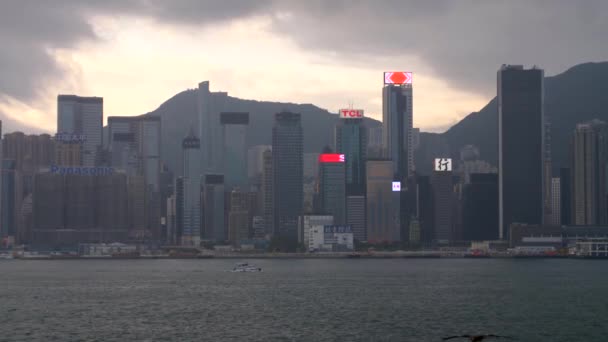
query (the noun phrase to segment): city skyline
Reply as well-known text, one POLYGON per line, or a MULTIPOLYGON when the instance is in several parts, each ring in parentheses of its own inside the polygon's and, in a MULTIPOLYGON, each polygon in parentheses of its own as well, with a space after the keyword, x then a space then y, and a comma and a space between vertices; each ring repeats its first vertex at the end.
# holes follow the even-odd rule
POLYGON ((6 3, 0 16, 3 27, 11 34, 0 36, 0 42, 6 47, 0 69, 9 81, 0 82, 0 115, 8 132, 31 126, 33 131, 51 132, 56 94, 101 95, 106 99, 106 116, 137 115, 153 110, 176 93, 189 88, 199 79, 209 79, 220 89, 240 98, 314 104, 334 112, 351 101, 378 120, 381 116, 381 94, 377 91, 378 71, 402 70, 414 72, 417 94, 414 126, 430 131, 442 131, 469 113, 478 110, 492 97, 494 80, 491 76, 497 65, 507 62, 528 65, 539 62, 550 76, 579 62, 605 60, 606 48, 592 43, 592 37, 605 25, 597 15, 605 4, 587 1, 583 7, 562 1, 548 8, 529 3, 443 3, 439 6, 401 2, 382 2, 373 6, 366 3, 303 4, 274 1, 257 3, 245 2, 228 5, 183 1, 176 7, 150 2, 84 4, 61 0, 57 11, 49 11, 46 4, 6 3), (568 44, 548 39, 561 30, 535 30, 537 23, 570 22, 563 37, 568 44), (297 87, 283 87, 286 78, 297 79, 297 87), (572 31, 572 24, 584 21, 588 26, 572 31), (477 21, 463 21, 468 15, 476 15, 477 21), (145 39, 153 33, 158 38, 153 41, 145 39), (537 41, 546 41, 542 48, 536 47, 537 41), (14 21, 23 15, 32 20, 14 21), (397 20, 395 16, 418 19, 397 20), (250 51, 244 59, 241 51, 250 51))

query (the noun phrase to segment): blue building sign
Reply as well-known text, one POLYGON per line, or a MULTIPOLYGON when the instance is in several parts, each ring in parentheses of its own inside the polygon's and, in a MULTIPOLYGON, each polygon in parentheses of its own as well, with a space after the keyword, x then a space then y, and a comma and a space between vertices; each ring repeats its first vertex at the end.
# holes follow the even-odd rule
POLYGON ((95 176, 112 175, 114 172, 114 168, 110 167, 71 167, 55 166, 51 166, 50 171, 51 173, 64 175, 68 174, 81 175, 88 175, 95 176))
POLYGON ((55 136, 55 140, 60 142, 67 143, 82 143, 86 141, 86 137, 84 134, 80 134, 70 133, 60 132, 62 133, 57 133, 55 136))

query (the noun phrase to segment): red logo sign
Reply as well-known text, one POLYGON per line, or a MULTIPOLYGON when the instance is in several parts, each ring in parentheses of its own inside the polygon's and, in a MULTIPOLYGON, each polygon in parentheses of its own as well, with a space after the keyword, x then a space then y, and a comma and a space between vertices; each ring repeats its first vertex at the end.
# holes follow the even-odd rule
POLYGON ((339 110, 340 116, 341 118, 345 119, 358 118, 362 118, 364 115, 364 111, 361 109, 341 109, 339 110))
POLYGON ((384 84, 412 84, 412 72, 384 72, 384 84))
POLYGON ((345 159, 344 154, 336 154, 327 153, 323 154, 320 154, 318 159, 319 163, 344 163, 345 159))

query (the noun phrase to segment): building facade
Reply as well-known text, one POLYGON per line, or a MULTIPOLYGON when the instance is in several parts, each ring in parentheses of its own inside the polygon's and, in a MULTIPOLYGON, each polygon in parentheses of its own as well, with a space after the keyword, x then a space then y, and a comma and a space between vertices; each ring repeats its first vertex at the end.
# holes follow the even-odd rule
POLYGON ((368 160, 366 164, 367 187, 366 206, 367 213, 366 218, 367 222, 366 227, 368 243, 374 244, 385 243, 396 243, 401 241, 400 208, 400 191, 393 185, 401 182, 395 179, 393 162, 389 160, 368 160))
POLYGON ((196 137, 192 128, 188 135, 182 140, 183 162, 183 169, 184 173, 181 180, 183 183, 183 216, 181 220, 181 230, 182 244, 198 246, 200 244, 201 232, 201 185, 200 164, 200 139, 196 137))
POLYGON ((212 173, 221 173, 222 153, 222 128, 220 120, 220 113, 224 111, 228 100, 228 92, 210 92, 209 81, 204 81, 198 84, 197 96, 199 127, 198 136, 202 138, 201 159, 201 174, 212 173))
POLYGON ((249 112, 222 112, 220 115, 220 122, 222 126, 222 152, 220 156, 220 172, 224 174, 226 190, 229 191, 236 187, 241 189, 245 189, 248 183, 247 148, 247 134, 249 122, 249 112))
POLYGON ((361 242, 363 241, 367 241, 366 228, 366 197, 362 195, 355 195, 351 196, 346 196, 346 224, 352 228, 353 235, 356 240, 361 242))
POLYGON ((57 114, 57 133, 77 134, 81 134, 85 137, 82 150, 82 166, 96 166, 98 162, 103 145, 103 97, 82 97, 74 95, 58 95, 57 101, 58 105, 57 114))
POLYGON ((574 225, 602 225, 608 223, 608 218, 606 181, 606 164, 608 160, 608 125, 600 120, 577 125, 573 139, 573 175, 574 225))
POLYGON ((274 234, 280 239, 287 249, 294 249, 297 243, 297 218, 301 215, 303 207, 303 132, 301 124, 301 117, 300 113, 281 112, 276 114, 272 137, 272 160, 274 216, 273 221, 274 234))
POLYGON ((343 119, 336 125, 335 132, 335 139, 336 153, 344 154, 345 158, 346 176, 346 191, 347 195, 364 195, 365 191, 365 181, 366 177, 365 172, 366 168, 365 163, 367 159, 367 130, 363 125, 363 119, 343 119))
POLYGON ((414 170, 413 137, 413 89, 411 83, 407 84, 385 84, 383 90, 383 147, 384 157, 393 161, 393 171, 399 180, 403 180, 412 175, 414 170))
POLYGON ((545 160, 546 155, 544 105, 544 70, 535 68, 524 70, 522 66, 513 66, 503 65, 497 74, 498 111, 499 131, 499 235, 501 239, 506 237, 509 225, 514 222, 541 224, 544 212, 544 177, 546 165, 545 160))
POLYGON ((224 176, 219 174, 206 174, 204 184, 203 194, 204 240, 213 241, 219 243, 223 243, 228 239, 225 223, 225 197, 224 176))
POLYGON ((321 204, 321 209, 324 214, 333 215, 335 224, 343 225, 346 221, 346 185, 345 154, 324 153, 319 155, 319 196, 321 204))

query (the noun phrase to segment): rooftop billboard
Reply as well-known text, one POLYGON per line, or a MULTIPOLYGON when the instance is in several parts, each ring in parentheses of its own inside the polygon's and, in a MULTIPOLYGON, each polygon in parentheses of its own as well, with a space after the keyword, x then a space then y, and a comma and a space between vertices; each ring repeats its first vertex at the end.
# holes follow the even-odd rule
POLYGON ((399 85, 404 84, 412 84, 412 72, 384 72, 384 84, 395 84, 399 85))
POLYGON ((435 161, 435 165, 434 170, 436 171, 445 172, 452 171, 452 159, 450 158, 436 158, 435 161))
POLYGON ((345 119, 350 119, 363 118, 364 114, 364 110, 362 109, 340 109, 339 112, 340 118, 345 119))
POLYGON ((324 153, 319 155, 319 160, 318 158, 319 163, 343 163, 345 162, 345 158, 344 154, 343 154, 324 153))

